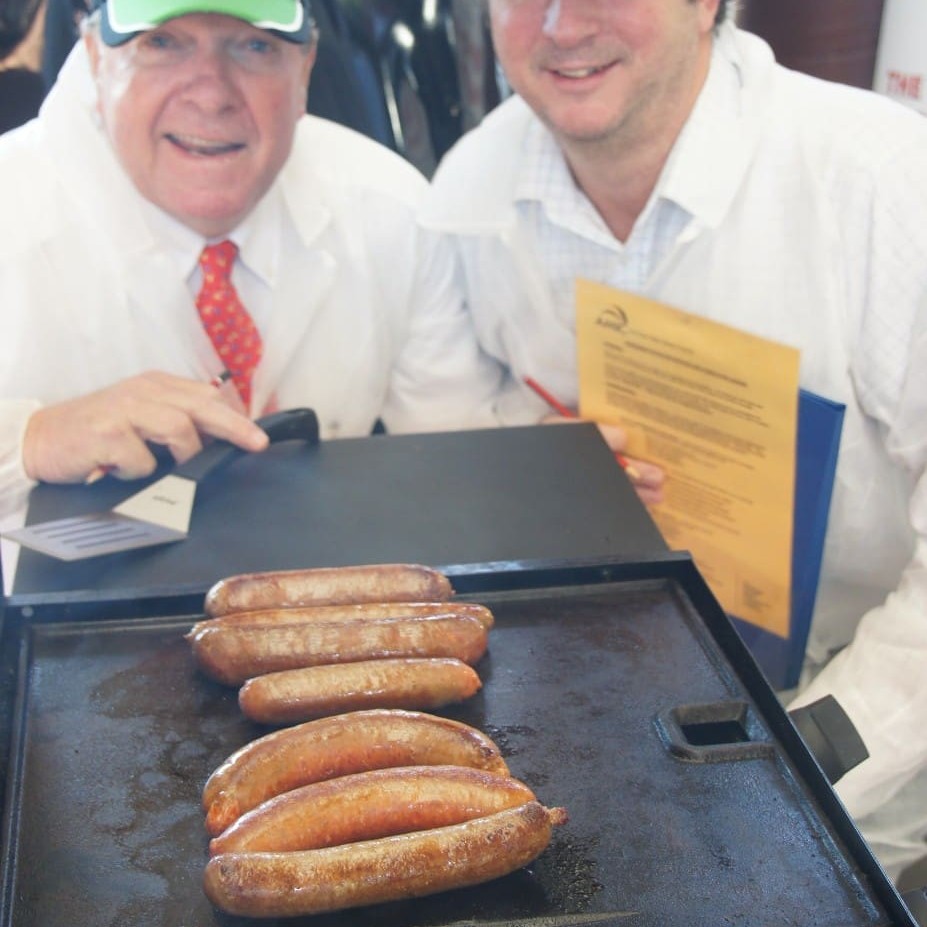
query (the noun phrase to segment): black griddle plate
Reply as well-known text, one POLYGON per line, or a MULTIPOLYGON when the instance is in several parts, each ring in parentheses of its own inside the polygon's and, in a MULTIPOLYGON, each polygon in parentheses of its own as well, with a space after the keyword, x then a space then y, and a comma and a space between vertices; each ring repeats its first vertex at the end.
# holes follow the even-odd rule
MULTIPOLYGON (((497 616, 488 656, 477 666, 485 686, 478 696, 446 714, 473 724, 497 739, 514 775, 528 783, 545 804, 566 806, 571 818, 533 866, 493 883, 421 899, 311 918, 261 923, 337 927, 437 927, 441 925, 657 925, 849 927, 853 925, 914 925, 890 884, 871 857, 746 655, 720 623, 720 638, 706 626, 719 620, 693 567, 678 563, 673 576, 649 580, 545 586, 546 573, 516 577, 505 591, 506 577, 496 577, 473 599, 489 605, 497 616)), ((182 635, 200 615, 126 621, 24 624, 5 817, 3 925, 29 927, 199 927, 253 923, 214 911, 201 892, 201 875, 207 856, 199 793, 207 776, 231 751, 268 730, 242 719, 234 692, 199 675, 182 635)))

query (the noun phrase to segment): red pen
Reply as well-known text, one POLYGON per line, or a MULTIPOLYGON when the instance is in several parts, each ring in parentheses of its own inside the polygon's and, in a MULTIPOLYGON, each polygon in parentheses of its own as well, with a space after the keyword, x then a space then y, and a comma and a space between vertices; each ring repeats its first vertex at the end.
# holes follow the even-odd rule
POLYGON ((225 383, 229 381, 232 377, 232 373, 226 369, 221 372, 209 381, 212 386, 219 388, 225 383))
POLYGON ((531 377, 526 377, 524 382, 536 393, 557 413, 566 418, 577 418, 576 413, 564 405, 531 377))
MULTIPOLYGON (((574 419, 578 417, 576 413, 567 407, 531 377, 525 377, 523 382, 538 395, 556 412, 563 417, 574 419)), ((632 479, 640 479, 639 473, 622 454, 615 452, 615 458, 632 479)))
MULTIPOLYGON (((115 468, 111 465, 96 466, 88 475, 85 479, 84 485, 92 485, 101 479, 115 468)), ((233 376, 229 370, 224 370, 209 381, 210 385, 219 388, 233 376)))

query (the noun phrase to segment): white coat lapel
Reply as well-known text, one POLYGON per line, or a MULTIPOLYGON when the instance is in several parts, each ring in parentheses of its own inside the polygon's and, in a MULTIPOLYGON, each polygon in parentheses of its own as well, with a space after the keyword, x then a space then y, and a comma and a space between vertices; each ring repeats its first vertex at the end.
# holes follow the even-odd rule
POLYGON ((208 379, 214 366, 214 351, 196 313, 195 305, 186 281, 179 279, 176 266, 167 253, 148 251, 125 256, 124 263, 125 280, 121 292, 130 294, 128 308, 134 320, 139 337, 157 345, 157 352, 160 358, 160 368, 180 375, 202 380, 208 379))
POLYGON ((292 159, 285 167, 279 182, 258 208, 266 222, 271 221, 274 233, 258 232, 258 222, 252 228, 262 237, 255 244, 258 249, 273 245, 273 254, 266 257, 271 268, 269 282, 271 288, 270 313, 265 332, 262 360, 254 376, 252 408, 257 411, 275 407, 285 374, 297 354, 306 357, 306 333, 312 321, 328 300, 336 278, 337 262, 326 246, 326 233, 332 221, 331 209, 319 198, 324 189, 308 166, 299 159, 292 159))
POLYGON ((279 388, 285 371, 298 352, 302 351, 307 330, 313 318, 328 299, 335 281, 336 261, 326 249, 305 250, 301 246, 302 254, 299 260, 282 260, 272 290, 272 311, 264 343, 264 354, 254 380, 254 409, 263 409, 279 388))

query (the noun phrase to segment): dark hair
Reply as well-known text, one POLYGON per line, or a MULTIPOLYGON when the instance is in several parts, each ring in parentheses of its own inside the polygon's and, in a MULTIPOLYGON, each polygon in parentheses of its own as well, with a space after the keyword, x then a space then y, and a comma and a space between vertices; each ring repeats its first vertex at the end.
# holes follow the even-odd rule
POLYGON ((6 57, 21 43, 28 33, 40 6, 40 0, 6 0, 0 4, 0 59, 6 57))

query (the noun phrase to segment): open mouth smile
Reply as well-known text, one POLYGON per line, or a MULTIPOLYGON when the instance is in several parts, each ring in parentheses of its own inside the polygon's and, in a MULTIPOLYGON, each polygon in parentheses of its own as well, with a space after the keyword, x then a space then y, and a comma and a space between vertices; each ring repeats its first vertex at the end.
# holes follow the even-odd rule
POLYGON ((198 137, 168 133, 166 137, 172 144, 188 154, 204 157, 214 157, 232 153, 245 149, 245 144, 238 142, 227 142, 204 139, 198 137))
POLYGON ((565 54, 550 54, 546 61, 541 61, 541 68, 554 78, 559 80, 580 82, 606 73, 621 65, 625 60, 625 56, 619 52, 601 52, 597 54, 582 55, 578 54, 569 57, 565 54))
POLYGON ((608 64, 607 65, 595 66, 580 68, 557 68, 551 69, 556 76, 571 79, 584 79, 607 70, 612 65, 608 64))

